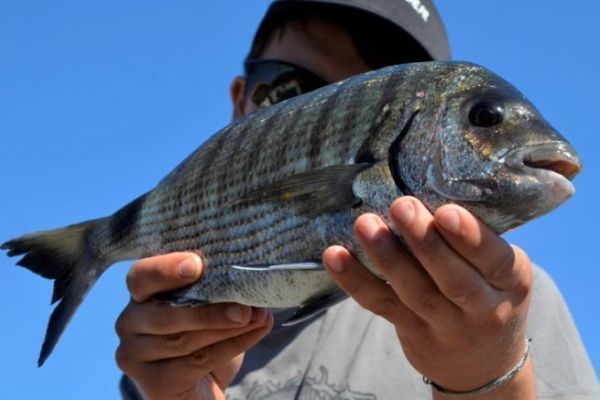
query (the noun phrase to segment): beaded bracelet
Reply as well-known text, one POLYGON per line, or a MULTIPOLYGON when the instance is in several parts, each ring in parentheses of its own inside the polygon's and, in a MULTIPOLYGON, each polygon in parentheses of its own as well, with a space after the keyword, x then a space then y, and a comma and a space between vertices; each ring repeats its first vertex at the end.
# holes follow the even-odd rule
POLYGON ((466 391, 458 391, 444 388, 432 381, 427 377, 423 376, 423 383, 430 385, 439 392, 451 396, 471 396, 488 393, 489 392, 509 381, 522 369, 526 362, 530 351, 530 342, 533 340, 529 338, 526 341, 526 348, 524 354, 517 364, 506 373, 498 378, 488 383, 474 389, 466 391))

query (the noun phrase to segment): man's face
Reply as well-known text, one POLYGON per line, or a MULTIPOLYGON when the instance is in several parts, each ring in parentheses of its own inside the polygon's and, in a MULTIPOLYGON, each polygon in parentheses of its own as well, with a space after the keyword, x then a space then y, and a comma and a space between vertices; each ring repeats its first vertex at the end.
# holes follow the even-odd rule
MULTIPOLYGON (((296 22, 287 23, 281 30, 272 33, 271 38, 261 56, 264 59, 285 61, 307 69, 328 83, 335 82, 360 73, 366 72, 370 69, 359 56, 355 47, 348 33, 341 28, 325 20, 318 18, 312 18, 304 23, 296 22)), ((245 79, 238 76, 232 85, 232 98, 234 105, 234 119, 254 111, 258 108, 249 96, 245 96, 245 79)))

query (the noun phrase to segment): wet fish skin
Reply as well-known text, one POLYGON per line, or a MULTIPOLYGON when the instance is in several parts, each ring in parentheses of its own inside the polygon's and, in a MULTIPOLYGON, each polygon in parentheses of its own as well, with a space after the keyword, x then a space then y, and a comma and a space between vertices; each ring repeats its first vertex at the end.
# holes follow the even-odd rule
POLYGON ((214 135, 153 189, 108 217, 56 230, 26 235, 3 244, 9 256, 24 254, 19 264, 55 282, 53 302, 61 301, 52 313, 39 362, 44 363, 80 302, 103 271, 116 261, 185 250, 199 251, 207 268, 202 280, 186 289, 163 295, 162 299, 181 305, 230 301, 258 306, 283 307, 302 305, 294 321, 300 320, 344 298, 320 264, 321 252, 332 243, 347 246, 369 270, 377 272, 352 237, 353 221, 363 212, 374 212, 387 220, 387 208, 396 197, 409 194, 418 197, 432 211, 451 201, 473 212, 499 233, 519 225, 558 206, 574 192, 569 180, 581 166, 569 143, 551 128, 521 93, 490 71, 469 63, 425 63, 391 67, 354 77, 246 116, 214 135), (469 116, 474 107, 488 101, 502 107, 502 122, 488 127, 475 126, 469 116))
MULTIPOLYGON (((443 204, 451 201, 467 208, 499 233, 505 232, 553 209, 575 193, 573 186, 567 181, 580 171, 581 163, 574 149, 549 123, 542 118, 538 110, 519 92, 506 82, 501 81, 488 86, 478 83, 477 74, 466 74, 453 83, 458 87, 471 88, 471 99, 449 96, 438 122, 436 144, 427 167, 426 178, 427 183, 413 194, 428 201, 430 209, 436 209, 443 204), (481 101, 498 102, 504 110, 504 120, 498 125, 488 128, 475 127, 468 120, 468 109, 481 101), (527 158, 541 149, 547 149, 546 159, 549 164, 533 163, 529 168, 527 158), (550 163, 564 161, 568 165, 564 169, 555 164, 553 172, 550 163)), ((397 169, 402 172, 408 170, 408 164, 405 159, 397 169)))

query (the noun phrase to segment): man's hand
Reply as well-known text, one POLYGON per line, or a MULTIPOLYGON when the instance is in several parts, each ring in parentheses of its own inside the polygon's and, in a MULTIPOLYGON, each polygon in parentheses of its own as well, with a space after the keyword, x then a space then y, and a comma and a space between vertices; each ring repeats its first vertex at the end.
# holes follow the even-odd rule
MULTIPOLYGON (((378 279, 366 270, 344 247, 332 246, 324 252, 324 263, 337 283, 363 307, 385 318, 393 323, 407 358, 418 371, 443 387, 463 391, 474 389, 503 375, 517 363, 524 353, 526 320, 530 299, 532 280, 532 268, 527 256, 520 248, 512 247, 463 208, 453 205, 442 206, 433 216, 416 198, 404 197, 394 202, 390 210, 391 220, 414 253, 408 253, 380 218, 372 214, 361 215, 355 223, 355 236, 368 257, 384 276, 387 282, 378 279)), ((507 394, 504 398, 530 398, 534 393, 532 369, 529 361, 525 368, 510 382, 489 395, 507 394)))
POLYGON ((140 260, 132 266, 127 276, 127 283, 132 299, 116 322, 116 330, 121 342, 116 354, 117 364, 136 384, 147 399, 224 399, 224 391, 240 368, 244 352, 261 340, 271 329, 273 321, 268 311, 235 304, 219 304, 194 307, 173 308, 169 305, 149 300, 153 294, 188 285, 199 279, 202 272, 202 264, 199 257, 192 253, 174 253, 140 260))

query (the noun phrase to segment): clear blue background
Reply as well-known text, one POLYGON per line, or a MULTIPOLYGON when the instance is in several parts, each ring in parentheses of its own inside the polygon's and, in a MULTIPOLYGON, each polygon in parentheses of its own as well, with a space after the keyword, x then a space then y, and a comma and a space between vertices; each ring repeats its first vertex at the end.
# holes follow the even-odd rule
MULTIPOLYGON (((0 241, 34 230, 56 227, 110 213, 152 186, 207 137, 229 122, 231 114, 228 91, 231 78, 241 72, 241 64, 256 26, 268 4, 266 0, 194 1, 64 1, 0 0, 0 172, 2 176, 0 200, 0 241)), ((559 210, 511 233, 507 238, 528 250, 532 258, 552 274, 567 301, 597 371, 600 365, 600 274, 597 261, 599 213, 598 209, 600 166, 598 159, 600 106, 598 2, 522 1, 438 0, 438 5, 447 27, 456 59, 470 60, 489 67, 519 87, 581 153, 586 170, 576 179, 577 195, 559 210)), ((15 260, 0 255, 0 354, 0 399, 116 399, 119 374, 113 355, 118 342, 112 328, 115 320, 128 299, 123 280, 129 265, 121 264, 110 269, 93 289, 43 369, 35 366, 50 310, 51 283, 13 265, 15 260)))

